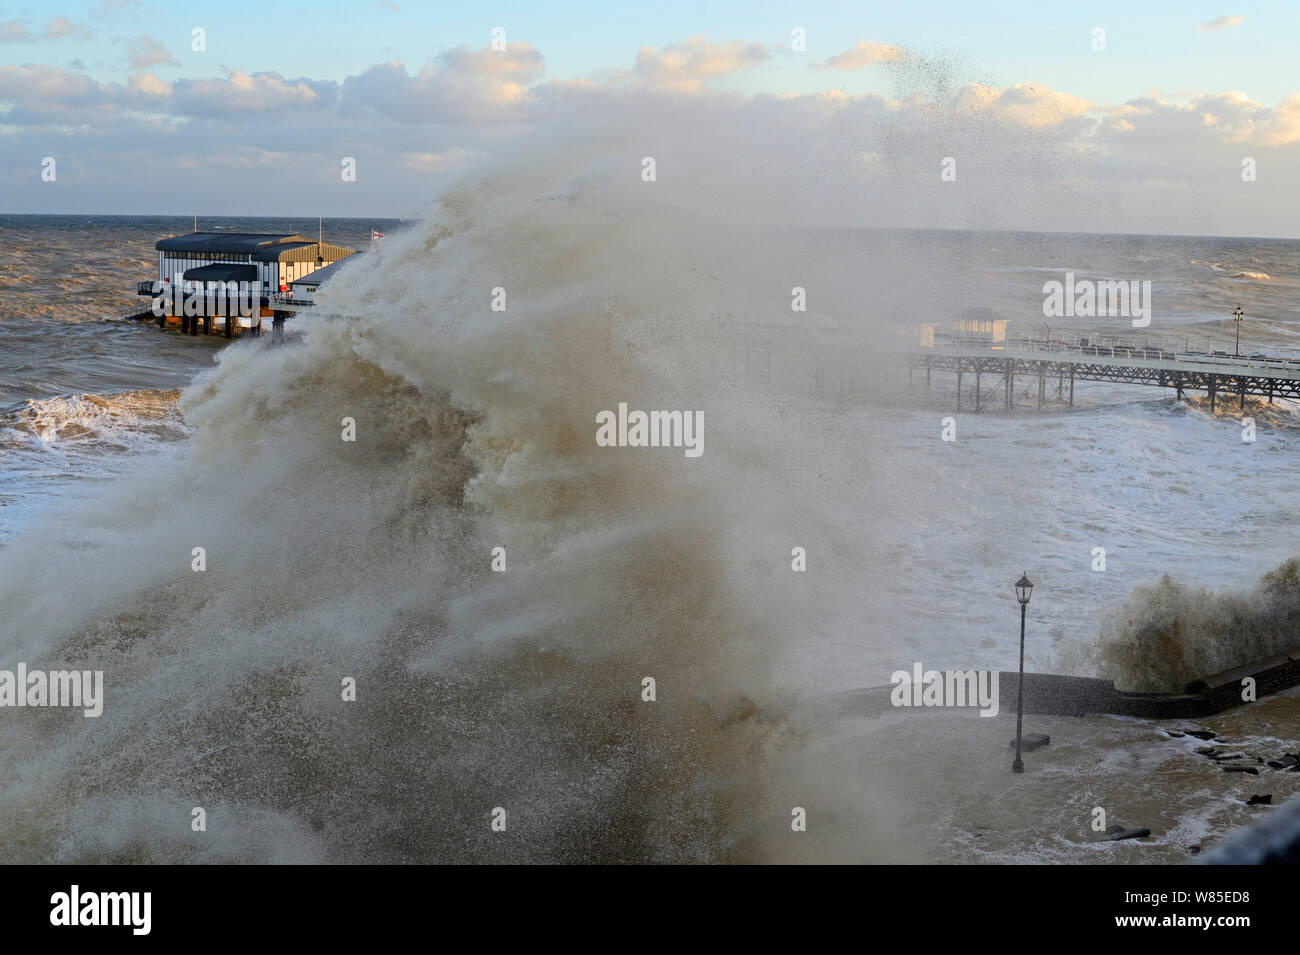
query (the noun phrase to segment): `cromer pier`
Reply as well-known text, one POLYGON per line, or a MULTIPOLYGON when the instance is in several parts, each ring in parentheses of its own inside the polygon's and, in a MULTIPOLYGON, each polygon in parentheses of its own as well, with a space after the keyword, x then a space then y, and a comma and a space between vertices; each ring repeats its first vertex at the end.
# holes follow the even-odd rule
POLYGON ((1180 399, 1188 390, 1205 393, 1212 413, 1220 400, 1236 398, 1243 409, 1246 396, 1300 399, 1300 359, 1259 354, 1247 356, 1169 349, 1142 343, 1113 342, 1104 345, 1036 339, 1007 340, 996 344, 977 339, 955 340, 894 347, 908 362, 909 382, 922 373, 927 386, 937 371, 956 375, 956 410, 962 409, 963 381, 974 388, 967 405, 982 411, 984 378, 992 378, 1002 389, 1004 410, 1011 410, 1017 379, 1036 389, 1039 408, 1055 393, 1055 398, 1073 405, 1075 381, 1093 381, 1172 388, 1180 399))

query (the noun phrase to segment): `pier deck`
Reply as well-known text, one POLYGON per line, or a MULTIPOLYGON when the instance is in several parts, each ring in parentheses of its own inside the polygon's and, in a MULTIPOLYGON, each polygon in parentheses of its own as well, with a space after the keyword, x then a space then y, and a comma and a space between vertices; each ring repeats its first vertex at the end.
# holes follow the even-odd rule
POLYGON ((1243 409, 1246 395, 1300 399, 1300 358, 1261 355, 1241 356, 1169 350, 1141 345, 1125 346, 1072 345, 1060 342, 1020 340, 998 345, 982 345, 954 342, 925 345, 898 345, 893 348, 907 358, 910 374, 924 370, 928 385, 935 370, 957 374, 957 409, 961 408, 962 376, 975 375, 975 410, 981 410, 981 383, 984 374, 1002 377, 1005 409, 1011 409, 1016 375, 1038 379, 1038 404, 1043 405, 1048 379, 1056 380, 1058 396, 1072 404, 1076 379, 1173 388, 1181 399, 1186 390, 1205 391, 1213 411, 1219 396, 1236 396, 1243 409))

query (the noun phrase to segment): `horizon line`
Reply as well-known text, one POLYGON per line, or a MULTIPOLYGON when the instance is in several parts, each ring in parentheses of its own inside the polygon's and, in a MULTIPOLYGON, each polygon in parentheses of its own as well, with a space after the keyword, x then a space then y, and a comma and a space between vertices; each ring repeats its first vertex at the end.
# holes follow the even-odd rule
MULTIPOLYGON (((1015 228, 979 228, 944 226, 906 226, 852 225, 835 223, 797 225, 799 229, 824 229, 828 228, 886 232, 893 231, 1049 235, 1074 236, 1121 236, 1141 238, 1216 239, 1245 239, 1271 241, 1300 242, 1300 235, 1262 235, 1231 233, 1216 233, 1108 232, 1096 230, 1058 230, 1015 228)), ((247 219, 277 220, 323 218, 362 222, 370 221, 411 222, 427 221, 429 217, 373 216, 350 216, 310 214, 222 214, 201 214, 197 217, 220 220, 247 219)), ((162 218, 195 219, 195 213, 165 213, 161 212, 131 213, 0 212, 0 217, 127 218, 162 218)))

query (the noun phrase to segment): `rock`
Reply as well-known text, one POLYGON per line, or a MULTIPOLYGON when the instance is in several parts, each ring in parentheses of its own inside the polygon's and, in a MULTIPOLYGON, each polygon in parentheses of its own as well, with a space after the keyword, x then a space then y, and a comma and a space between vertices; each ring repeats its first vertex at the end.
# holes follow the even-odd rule
POLYGON ((1300 763, 1300 759, 1290 754, 1285 754, 1279 759, 1268 760, 1267 764, 1270 768, 1283 770, 1288 769, 1295 769, 1300 763))
POLYGON ((1232 772, 1254 775, 1258 775, 1259 771, 1257 767, 1253 766, 1224 766, 1223 768, 1225 772, 1234 773, 1232 772))
POLYGON ((1189 853, 1192 855, 1198 855, 1202 848, 1198 845, 1193 845, 1188 848, 1189 853))
POLYGON ((1172 730, 1163 731, 1167 734, 1166 735, 1172 738, 1183 738, 1187 735, 1183 732, 1172 730))
POLYGON ((1199 747, 1194 751, 1198 754, 1213 758, 1217 755, 1218 751, 1216 747, 1199 747))
POLYGON ((1112 826, 1107 828, 1107 835, 1104 837, 1106 841, 1117 841, 1131 839, 1138 839, 1147 837, 1151 835, 1150 829, 1146 828, 1123 829, 1122 827, 1112 826))
POLYGON ((1260 805, 1272 805, 1272 794, 1266 794, 1264 795, 1252 795, 1246 802, 1247 806, 1260 805))
POLYGON ((1210 740, 1217 739, 1217 736, 1214 732, 1206 730, 1192 730, 1187 732, 1187 735, 1204 740, 1210 740))
MULTIPOLYGON (((1039 733, 1024 733, 1022 736, 1022 752, 1032 752, 1050 744, 1050 735, 1039 733)), ((1014 738, 1008 743, 1011 749, 1015 748, 1016 742, 1014 738)))
POLYGON ((1221 762, 1245 758, 1243 754, 1238 753, 1236 754, 1221 755, 1217 754, 1211 757, 1217 762, 1221 762))

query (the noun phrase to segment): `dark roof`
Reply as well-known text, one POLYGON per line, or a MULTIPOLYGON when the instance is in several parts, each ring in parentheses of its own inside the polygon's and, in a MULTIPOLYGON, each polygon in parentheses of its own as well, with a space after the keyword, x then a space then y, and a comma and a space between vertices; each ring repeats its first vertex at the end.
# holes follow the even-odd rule
POLYGON ((296 234, 239 233, 229 232, 197 232, 159 240, 154 247, 158 250, 168 251, 209 252, 251 254, 263 246, 289 241, 297 243, 309 243, 313 241, 296 234))
POLYGON ((319 286, 333 277, 344 263, 362 254, 360 251, 352 254, 314 271, 305 276, 290 283, 291 285, 314 286, 319 286))
POLYGON ((257 279, 257 266, 249 265, 220 263, 185 270, 183 277, 183 281, 241 281, 252 282, 257 279))

